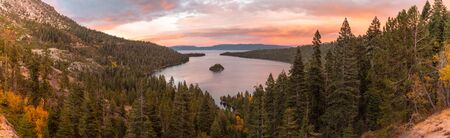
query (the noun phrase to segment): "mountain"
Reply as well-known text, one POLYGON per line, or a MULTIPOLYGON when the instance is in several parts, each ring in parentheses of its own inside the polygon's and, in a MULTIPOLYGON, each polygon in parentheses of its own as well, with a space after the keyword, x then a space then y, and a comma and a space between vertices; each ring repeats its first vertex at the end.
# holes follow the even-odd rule
POLYGON ((39 0, 0 0, 0 15, 5 16, 16 16, 21 19, 24 19, 32 21, 43 24, 48 24, 60 29, 67 28, 71 25, 68 24, 74 24, 75 22, 64 16, 55 11, 54 8, 45 3, 44 3, 39 0))
POLYGON ((221 44, 219 45, 209 46, 205 47, 191 46, 175 46, 171 47, 172 49, 179 50, 253 50, 270 49, 274 49, 289 48, 289 46, 274 45, 256 44, 221 44))
POLYGON ((52 48, 60 53, 65 53, 71 56, 59 57, 68 62, 68 64, 74 66, 85 66, 83 64, 100 65, 100 67, 109 66, 113 63, 119 65, 119 68, 130 68, 129 66, 134 69, 148 72, 165 67, 182 63, 187 61, 188 57, 181 54, 171 49, 149 42, 129 40, 113 36, 94 30, 85 27, 78 24, 74 21, 67 17, 58 13, 54 8, 45 3, 40 0, 0 0, 0 29, 6 29, 15 33, 17 38, 21 38, 22 42, 35 45, 32 49, 37 50, 47 48, 52 48))
MULTIPOLYGON (((125 111, 125 107, 130 107, 139 93, 156 93, 155 97, 160 97, 165 92, 175 92, 165 97, 166 101, 171 102, 173 98, 168 98, 178 91, 173 86, 168 84, 163 77, 159 78, 147 75, 154 71, 166 67, 183 63, 189 60, 187 56, 179 53, 172 49, 149 42, 129 40, 109 35, 80 25, 66 16, 60 14, 52 7, 40 0, 0 0, 0 92, 0 126, 6 131, 0 131, 0 137, 81 137, 78 131, 74 131, 72 135, 67 134, 65 130, 77 130, 82 123, 78 119, 86 119, 84 125, 97 125, 108 119, 104 115, 108 115, 109 120, 128 122, 125 118, 130 118, 125 111), (15 131, 6 127, 6 121, 10 122, 15 131), (106 114, 101 116, 90 111, 98 111, 106 114), (92 106, 88 101, 97 101, 96 105, 92 106), (96 119, 97 123, 88 119, 96 119), (76 118, 74 122, 69 118, 76 118)), ((123 137, 126 131, 114 130, 115 136, 102 136, 105 137, 123 137)), ((97 137, 101 135, 85 131, 85 134, 94 134, 95 136, 82 136, 85 137, 97 137)), ((121 125, 116 128, 126 128, 125 123, 114 123, 121 125)), ((187 88, 183 87, 183 92, 188 90, 193 91, 194 88, 187 88)), ((95 128, 86 130, 101 130, 100 126, 95 128)), ((204 101, 201 96, 194 101, 204 101)), ((208 99, 208 104, 214 105, 214 102, 208 99)))

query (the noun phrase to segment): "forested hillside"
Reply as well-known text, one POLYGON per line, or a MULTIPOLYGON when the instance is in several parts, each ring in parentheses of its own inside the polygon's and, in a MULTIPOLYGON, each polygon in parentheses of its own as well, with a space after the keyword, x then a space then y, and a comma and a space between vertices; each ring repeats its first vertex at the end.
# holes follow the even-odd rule
POLYGON ((244 125, 248 130, 247 136, 252 137, 358 137, 367 131, 371 133, 364 136, 373 137, 398 137, 406 130, 432 113, 445 109, 450 107, 449 76, 448 60, 450 33, 450 21, 449 14, 441 0, 436 0, 432 6, 428 1, 421 11, 415 6, 400 12, 397 17, 389 19, 383 27, 378 19, 374 19, 366 34, 362 36, 356 36, 352 33, 349 21, 345 20, 339 33, 339 37, 334 43, 334 48, 330 50, 323 56, 321 36, 318 30, 313 39, 314 51, 310 59, 306 60, 310 66, 305 66, 302 48, 298 48, 296 57, 290 72, 280 74, 279 78, 274 78, 270 75, 265 86, 258 86, 253 94, 243 93, 233 96, 222 96, 222 104, 228 110, 237 112, 244 121, 244 125))
MULTIPOLYGON (((226 56, 233 56, 246 58, 263 59, 277 61, 289 63, 293 63, 295 59, 297 48, 283 48, 279 49, 271 49, 255 50, 243 52, 226 52, 221 54, 221 55, 226 56)), ((301 51, 305 61, 308 61, 312 56, 312 54, 314 50, 312 45, 306 45, 304 46, 300 46, 301 51)), ((322 52, 322 56, 326 56, 325 55, 329 50, 333 48, 334 44, 332 43, 327 43, 321 45, 320 49, 322 52)))
POLYGON ((186 62, 188 58, 170 49, 148 42, 126 40, 82 27, 66 17, 60 15, 49 6, 39 0, 0 0, 0 90, 0 112, 13 126, 20 137, 163 137, 171 138, 188 137, 331 137, 356 137, 371 130, 374 137, 394 137, 431 114, 450 106, 450 91, 449 87, 450 73, 449 57, 450 15, 441 0, 437 0, 432 4, 427 3, 421 11, 416 6, 400 12, 397 17, 389 19, 382 29, 379 19, 375 19, 364 36, 356 36, 352 33, 349 22, 345 20, 342 26, 339 37, 327 51, 321 39, 319 30, 314 36, 311 56, 305 58, 302 48, 298 48, 291 70, 275 78, 270 75, 265 86, 257 86, 252 95, 248 92, 221 98, 222 108, 215 104, 209 93, 201 90, 198 86, 168 81, 163 77, 157 77, 149 75, 152 71, 168 66, 186 62))

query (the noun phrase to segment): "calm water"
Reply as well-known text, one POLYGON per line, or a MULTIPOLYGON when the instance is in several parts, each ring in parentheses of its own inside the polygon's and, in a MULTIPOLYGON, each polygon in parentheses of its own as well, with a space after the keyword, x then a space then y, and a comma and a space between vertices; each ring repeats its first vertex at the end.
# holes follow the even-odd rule
POLYGON ((184 64, 164 69, 154 75, 164 75, 168 80, 172 76, 176 82, 182 81, 186 81, 187 83, 198 84, 200 88, 209 92, 218 104, 220 101, 220 97, 226 95, 235 95, 239 92, 243 92, 247 90, 253 93, 254 86, 265 83, 269 74, 272 73, 275 77, 284 70, 288 71, 290 67, 290 64, 280 62, 255 59, 250 59, 226 56, 220 56, 220 53, 227 52, 236 52, 234 51, 195 51, 187 50, 178 52, 183 53, 204 53, 207 55, 203 57, 191 57, 189 62, 184 64), (214 73, 209 70, 209 67, 218 63, 224 66, 225 70, 219 73, 214 73))

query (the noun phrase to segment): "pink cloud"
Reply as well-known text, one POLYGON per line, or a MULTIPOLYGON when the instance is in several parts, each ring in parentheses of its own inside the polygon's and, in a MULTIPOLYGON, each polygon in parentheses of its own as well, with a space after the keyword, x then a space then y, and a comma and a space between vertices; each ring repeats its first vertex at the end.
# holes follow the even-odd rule
MULTIPOLYGON (((373 17, 378 16, 381 21, 386 21, 388 17, 393 17, 401 10, 417 4, 420 10, 426 0, 329 0, 252 0, 248 1, 242 0, 237 1, 219 0, 126 0, 113 0, 107 4, 98 0, 87 0, 84 4, 90 2, 100 4, 109 8, 100 11, 94 6, 76 7, 71 9, 59 4, 74 0, 44 0, 53 5, 58 5, 56 9, 65 9, 60 11, 70 12, 68 15, 85 25, 95 29, 108 32, 123 37, 151 41, 165 45, 175 45, 188 44, 208 45, 220 43, 261 43, 291 45, 309 44, 314 31, 318 29, 322 32, 323 41, 332 41, 337 37, 337 33, 344 18, 349 18, 353 32, 357 35, 365 33, 373 17), (148 26, 137 26, 143 24, 138 24, 130 28, 129 24, 140 22, 147 22, 151 24, 156 20, 167 17, 173 17, 175 21, 162 20, 155 24, 148 26), (88 14, 78 13, 80 8, 86 8, 88 14), (193 15, 177 17, 181 13, 190 13, 193 15), (124 25, 129 25, 125 28, 119 28, 124 25), (141 32, 132 32, 137 30, 141 32)), ((445 4, 450 5, 450 0, 444 0, 445 4)))

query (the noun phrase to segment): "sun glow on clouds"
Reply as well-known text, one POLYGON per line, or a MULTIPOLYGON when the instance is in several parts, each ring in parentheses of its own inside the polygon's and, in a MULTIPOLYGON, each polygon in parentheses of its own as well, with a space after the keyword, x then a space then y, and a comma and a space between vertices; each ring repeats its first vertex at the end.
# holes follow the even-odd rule
MULTIPOLYGON (((378 16, 382 21, 386 21, 388 16, 394 16, 401 10, 417 4, 421 9, 426 0, 336 0, 332 1, 326 0, 111 0, 106 3, 100 0, 88 0, 84 1, 74 0, 44 0, 60 11, 84 25, 105 32, 109 34, 131 39, 151 41, 165 46, 180 45, 198 45, 202 46, 226 43, 259 43, 289 45, 311 44, 312 34, 319 29, 323 37, 323 41, 332 41, 337 37, 339 29, 344 18, 348 18, 354 33, 358 35, 365 33, 373 17, 378 16), (85 5, 77 8, 77 5, 85 5), (105 7, 99 9, 99 5, 105 7)), ((450 0, 444 0, 446 4, 450 4, 450 0)))
POLYGON ((139 21, 128 23, 121 25, 119 25, 111 29, 104 30, 104 32, 109 34, 118 36, 130 39, 142 39, 142 36, 145 36, 157 34, 161 34, 167 32, 172 32, 176 31, 180 28, 178 27, 177 22, 181 19, 192 15, 194 14, 188 13, 181 13, 177 14, 173 14, 160 17, 150 21, 139 21))

